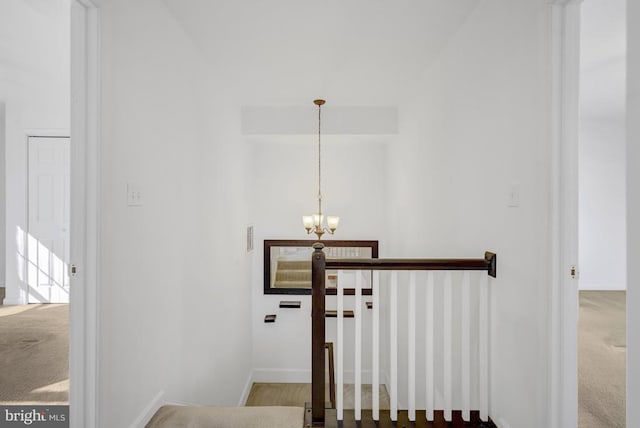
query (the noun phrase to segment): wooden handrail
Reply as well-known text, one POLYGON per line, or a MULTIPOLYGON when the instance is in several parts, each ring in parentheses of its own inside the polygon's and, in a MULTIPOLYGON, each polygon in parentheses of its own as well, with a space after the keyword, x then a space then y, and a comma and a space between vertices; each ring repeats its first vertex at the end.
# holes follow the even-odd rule
POLYGON ((496 277, 496 254, 486 251, 484 259, 330 259, 326 260, 326 269, 353 270, 459 270, 476 270, 487 271, 490 276, 496 277))
POLYGON ((335 259, 327 260, 323 251, 324 244, 318 242, 313 245, 314 251, 312 255, 312 398, 311 403, 312 409, 312 422, 314 426, 324 426, 325 412, 325 312, 325 269, 354 270, 426 270, 471 270, 486 271, 489 276, 496 277, 497 263, 497 255, 491 252, 485 252, 484 259, 335 259))

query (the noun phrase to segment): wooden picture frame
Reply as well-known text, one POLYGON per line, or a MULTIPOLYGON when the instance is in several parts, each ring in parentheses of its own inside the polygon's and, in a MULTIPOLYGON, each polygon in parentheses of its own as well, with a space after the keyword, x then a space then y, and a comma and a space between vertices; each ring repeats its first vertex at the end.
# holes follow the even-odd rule
MULTIPOLYGON (((264 240, 263 268, 264 272, 264 294, 303 295, 311 295, 311 255, 313 251, 312 245, 317 242, 322 242, 325 246, 324 250, 328 258, 378 258, 378 240, 328 240, 324 241, 312 240, 264 240)), ((326 295, 336 295, 337 274, 329 270, 326 281, 326 295)), ((362 295, 371 295, 371 280, 362 291, 362 295)), ((345 294, 355 294, 353 287, 345 286, 345 294)))

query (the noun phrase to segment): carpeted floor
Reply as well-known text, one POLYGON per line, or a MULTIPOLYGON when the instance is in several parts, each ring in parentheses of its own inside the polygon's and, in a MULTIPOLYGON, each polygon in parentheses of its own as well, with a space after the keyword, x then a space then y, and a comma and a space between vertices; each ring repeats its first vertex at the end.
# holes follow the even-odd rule
MULTIPOLYGON (((299 383, 253 383, 246 405, 247 406, 293 406, 304 407, 305 402, 311 402, 311 384, 299 383)), ((354 409, 354 384, 345 384, 343 389, 344 399, 344 409, 354 409)), ((371 409, 372 395, 371 384, 362 386, 362 409, 371 409)), ((387 391, 384 386, 380 386, 380 409, 389 409, 389 399, 387 391)), ((328 386, 325 393, 327 403, 329 401, 328 386)))
POLYGON ((10 405, 23 404, 68 404, 68 305, 56 304, 47 305, 0 306, 0 404, 10 405))
POLYGON ((626 291, 580 291, 579 347, 578 351, 579 365, 579 428, 624 428, 625 424, 626 329, 626 291))

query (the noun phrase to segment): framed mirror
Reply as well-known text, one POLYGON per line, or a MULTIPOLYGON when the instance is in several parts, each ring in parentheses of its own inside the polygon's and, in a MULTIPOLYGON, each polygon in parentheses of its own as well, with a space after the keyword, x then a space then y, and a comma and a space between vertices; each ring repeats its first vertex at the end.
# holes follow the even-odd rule
MULTIPOLYGON (((311 257, 313 250, 312 245, 318 240, 264 240, 264 294, 311 295, 311 257)), ((329 241, 321 241, 325 246, 324 250, 327 259, 358 258, 378 258, 378 241, 346 240, 331 240, 329 241)), ((327 277, 325 283, 327 294, 336 294, 338 276, 337 271, 327 270, 327 277)), ((371 295, 371 287, 370 274, 368 280, 363 282, 363 295, 371 295)), ((353 284, 350 286, 350 281, 345 275, 345 294, 354 294, 353 284)), ((355 271, 351 274, 355 276, 355 271)))

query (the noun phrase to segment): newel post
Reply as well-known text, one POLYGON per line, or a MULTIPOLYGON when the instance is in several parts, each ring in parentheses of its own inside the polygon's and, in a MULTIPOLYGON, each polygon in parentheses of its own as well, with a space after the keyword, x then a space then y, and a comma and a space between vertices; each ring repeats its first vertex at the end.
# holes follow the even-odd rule
POLYGON ((313 425, 324 425, 325 407, 325 291, 325 255, 323 251, 324 244, 318 242, 313 244, 314 251, 312 255, 312 417, 313 425))

